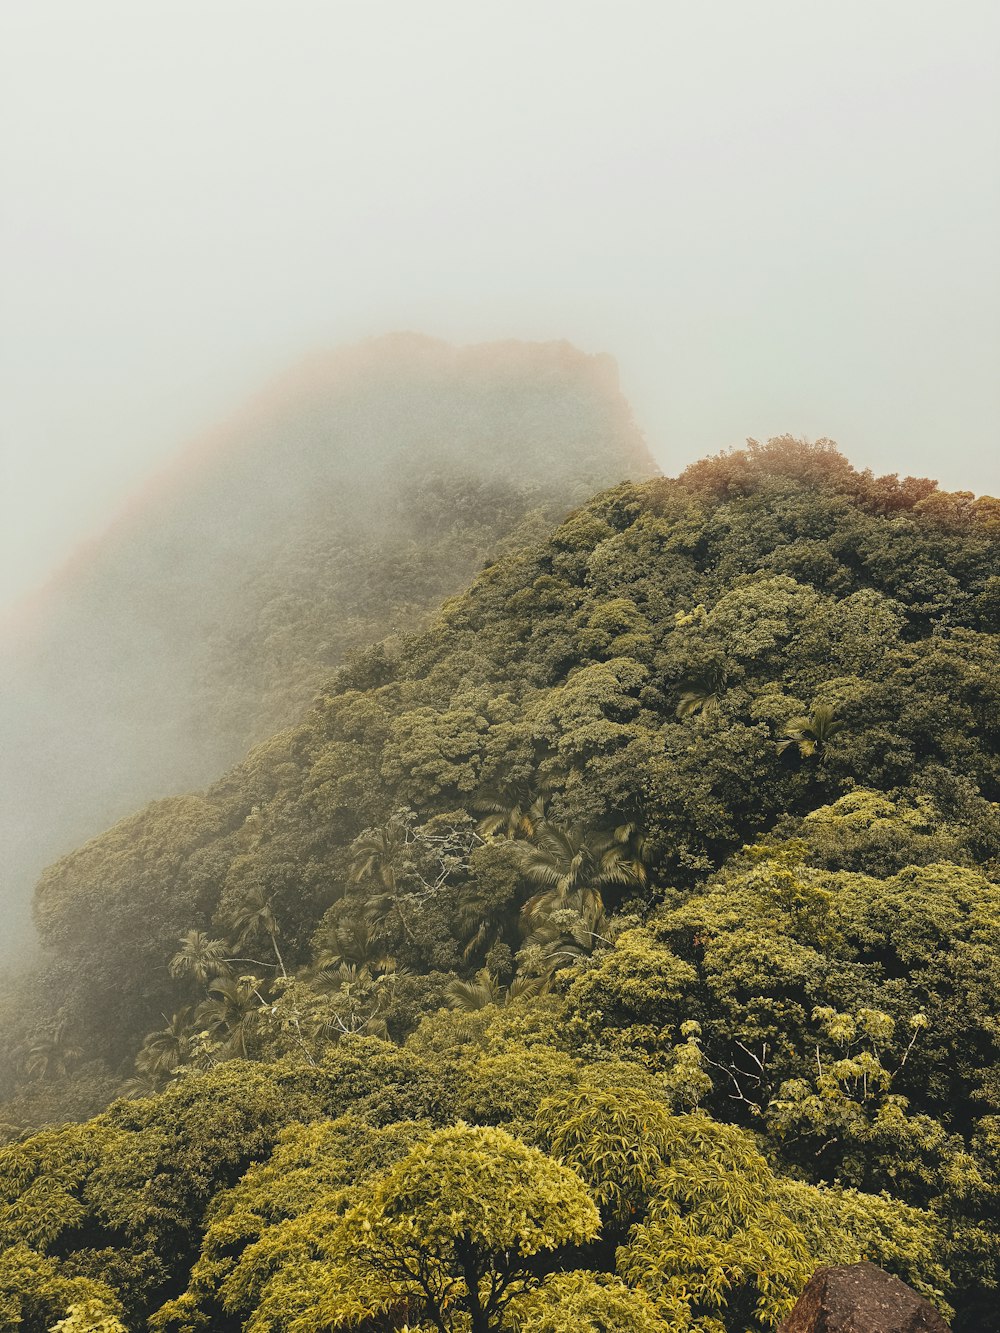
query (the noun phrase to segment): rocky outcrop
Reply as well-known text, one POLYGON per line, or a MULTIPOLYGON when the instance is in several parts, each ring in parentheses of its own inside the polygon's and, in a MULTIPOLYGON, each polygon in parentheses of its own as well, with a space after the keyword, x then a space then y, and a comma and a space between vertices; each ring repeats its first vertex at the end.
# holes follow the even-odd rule
POLYGON ((948 1326, 932 1305, 899 1279, 888 1274, 872 1263, 863 1263, 825 1268, 817 1271, 806 1287, 789 1317, 782 1325, 778 1333, 949 1333, 948 1326))

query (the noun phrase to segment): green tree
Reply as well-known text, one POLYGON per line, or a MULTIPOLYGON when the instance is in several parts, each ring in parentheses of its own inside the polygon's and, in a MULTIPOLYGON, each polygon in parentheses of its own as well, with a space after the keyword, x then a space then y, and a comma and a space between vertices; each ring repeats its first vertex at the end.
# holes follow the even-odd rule
POLYGON ((433 1134, 382 1177, 372 1182, 336 1222, 324 1249, 329 1258, 284 1269, 272 1282, 252 1327, 262 1332, 278 1328, 289 1311, 311 1311, 303 1329, 349 1329, 362 1319, 390 1316, 389 1327, 420 1321, 444 1333, 466 1328, 472 1333, 490 1333, 504 1328, 506 1309, 533 1283, 546 1255, 560 1246, 581 1244, 594 1236, 599 1215, 577 1175, 500 1130, 459 1125, 433 1134))
POLYGON ((271 899, 260 885, 253 884, 229 913, 229 924, 236 936, 238 945, 242 948, 255 945, 265 940, 270 942, 278 967, 283 977, 288 975, 278 942, 281 932, 271 899))
POLYGON ((540 792, 531 781, 504 785, 494 790, 482 789, 470 802, 471 806, 480 816, 478 828, 483 837, 501 836, 511 840, 523 838, 531 839, 535 837, 540 825, 544 820, 551 793, 551 783, 542 783, 540 792))
POLYGON ((837 716, 834 707, 824 704, 817 704, 810 714, 792 718, 786 723, 777 746, 779 755, 794 745, 802 758, 823 757, 832 738, 842 730, 844 724, 837 716))
POLYGON ((80 1058, 82 1051, 74 1043, 71 1036, 69 1020, 61 1016, 53 1025, 33 1040, 28 1049, 24 1064, 25 1071, 29 1078, 48 1080, 65 1075, 80 1058))
POLYGON ((578 826, 563 826, 547 820, 538 827, 533 841, 519 844, 522 872, 537 891, 525 904, 524 913, 529 922, 537 916, 570 906, 581 914, 604 911, 603 891, 609 887, 643 887, 648 875, 640 852, 641 840, 633 825, 623 824, 608 833, 578 826))
POLYGON ((53 1326, 51 1333, 127 1333, 125 1325, 111 1312, 106 1304, 94 1298, 89 1298, 83 1301, 71 1304, 66 1317, 53 1326))
POLYGON ((646 1293, 627 1286, 617 1278, 582 1271, 550 1275, 537 1289, 516 1302, 511 1309, 511 1325, 516 1333, 619 1333, 671 1333, 676 1326, 665 1321, 646 1293))
POLYGON ((190 978, 202 986, 217 977, 230 975, 228 954, 232 952, 224 940, 212 938, 203 931, 192 929, 179 938, 180 948, 172 957, 168 967, 170 976, 177 979, 190 978))
POLYGON ((539 994, 545 989, 545 981, 541 978, 518 977, 508 986, 501 985, 488 969, 482 968, 471 982, 456 978, 449 982, 444 993, 449 1005, 453 1008, 471 1012, 491 1006, 504 1007, 521 997, 539 994))
POLYGON ((265 1002, 260 989, 261 979, 251 975, 245 975, 238 978, 218 977, 210 984, 208 997, 198 1007, 195 1014, 195 1026, 203 1028, 213 1041, 220 1044, 225 1055, 243 1059, 250 1058, 261 1017, 261 1010, 265 1002))
POLYGON ((56 1260, 41 1255, 20 1243, 0 1252, 0 1325, 13 1333, 51 1333, 54 1328, 63 1333, 126 1333, 119 1317, 122 1307, 114 1292, 104 1282, 66 1272, 56 1260))
POLYGON ((160 1090, 168 1078, 180 1067, 189 1063, 195 1054, 192 1026, 193 1008, 186 1007, 170 1017, 165 1027, 147 1035, 135 1061, 136 1075, 123 1085, 122 1094, 131 1097, 152 1095, 160 1090))

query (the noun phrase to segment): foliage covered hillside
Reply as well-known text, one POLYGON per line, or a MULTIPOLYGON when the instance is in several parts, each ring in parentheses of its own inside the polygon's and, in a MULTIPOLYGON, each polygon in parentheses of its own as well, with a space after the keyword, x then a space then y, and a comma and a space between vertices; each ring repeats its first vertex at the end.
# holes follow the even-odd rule
POLYGON ((0 636, 0 875, 10 937, 18 907, 27 923, 31 887, 44 865, 147 800, 209 782, 265 736, 295 720, 348 650, 395 631, 413 629, 446 597, 465 585, 514 530, 542 531, 601 486, 655 472, 618 386, 611 358, 588 356, 565 344, 504 344, 458 349, 416 335, 397 335, 310 360, 218 434, 190 451, 52 588, 36 609, 32 634, 0 636))
POLYGON ((549 535, 500 557, 428 627, 354 654, 298 725, 271 738, 208 792, 157 802, 55 864, 37 888, 37 920, 53 964, 8 1012, 10 1144, 0 1154, 0 1311, 12 1329, 199 1330, 530 1332, 775 1329, 818 1262, 873 1259, 932 1298, 964 1333, 996 1329, 1000 1270, 1000 886, 998 502, 857 472, 831 447, 784 439, 703 462, 676 479, 623 485, 597 496, 549 535), (78 1120, 117 1093, 124 1097, 84 1124, 78 1120))

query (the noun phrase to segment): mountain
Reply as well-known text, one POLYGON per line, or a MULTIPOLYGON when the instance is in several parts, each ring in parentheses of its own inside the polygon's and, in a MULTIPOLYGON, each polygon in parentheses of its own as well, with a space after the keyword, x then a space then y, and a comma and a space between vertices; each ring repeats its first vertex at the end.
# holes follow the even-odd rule
POLYGON ((1000 1274, 1000 1040, 995 1017, 1000 984, 1000 503, 856 470, 833 446, 783 438, 698 463, 679 477, 613 485, 543 531, 525 532, 423 625, 352 652, 294 724, 268 738, 206 791, 155 801, 51 866, 37 888, 38 923, 51 961, 4 1009, 7 1147, 0 1150, 0 1309, 40 1333, 75 1304, 104 1329, 399 1330, 776 1330, 817 1266, 871 1260, 931 1300, 960 1333, 996 1333, 1000 1274))
POLYGON ((612 359, 585 355, 567 344, 508 343, 458 348, 417 335, 395 335, 313 358, 286 376, 219 431, 185 451, 9 628, 0 661, 0 839, 8 945, 25 946, 30 888, 45 864, 151 797, 202 785, 275 729, 291 721, 350 648, 414 626, 444 597, 461 587, 521 524, 535 529, 603 485, 656 471, 617 385, 612 359))

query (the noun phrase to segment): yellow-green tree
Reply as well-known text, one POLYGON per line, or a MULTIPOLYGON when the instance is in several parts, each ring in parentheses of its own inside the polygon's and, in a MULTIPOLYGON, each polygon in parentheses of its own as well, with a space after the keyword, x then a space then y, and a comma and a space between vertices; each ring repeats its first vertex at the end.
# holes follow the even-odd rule
MULTIPOLYGON (((311 1199, 309 1209, 261 1231, 229 1281, 229 1310, 248 1297, 247 1333, 328 1333, 378 1319, 385 1329, 434 1329, 441 1333, 494 1333, 509 1327, 506 1311, 544 1276, 556 1248, 583 1244, 596 1234, 599 1214, 577 1174, 503 1131, 461 1124, 429 1134, 388 1170, 345 1191, 332 1184, 311 1199)), ((200 1328, 195 1304, 178 1302, 157 1328, 200 1328)), ((233 1242, 245 1229, 235 1216, 218 1221, 220 1240, 233 1242)))

